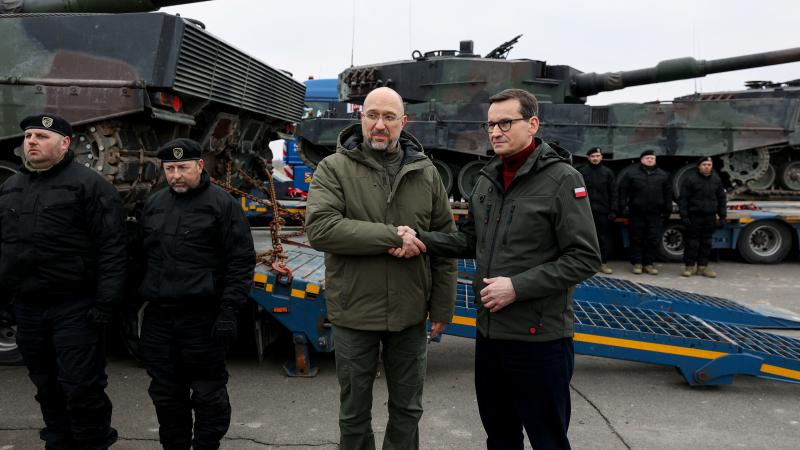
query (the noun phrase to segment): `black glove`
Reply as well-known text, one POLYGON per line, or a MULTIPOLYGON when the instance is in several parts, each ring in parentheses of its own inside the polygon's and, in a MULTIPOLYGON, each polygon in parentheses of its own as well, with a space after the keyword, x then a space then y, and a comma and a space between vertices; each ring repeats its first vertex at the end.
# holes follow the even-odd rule
POLYGON ((103 326, 111 324, 113 317, 113 311, 110 305, 99 303, 95 303, 87 312, 87 317, 90 323, 103 326))
POLYGON ((0 307, 0 323, 4 323, 8 325, 8 326, 12 326, 16 325, 16 320, 13 308, 10 304, 2 304, 0 307))
POLYGON ((726 222, 726 218, 725 217, 721 217, 717 220, 716 224, 716 228, 719 229, 723 229, 725 226, 726 222))
POLYGON ((691 220, 687 217, 683 218, 682 217, 682 221, 683 225, 687 226, 691 226, 691 220))
POLYGON ((228 308, 222 308, 214 324, 212 331, 212 336, 218 344, 227 345, 234 341, 237 336, 237 315, 235 310, 228 308))

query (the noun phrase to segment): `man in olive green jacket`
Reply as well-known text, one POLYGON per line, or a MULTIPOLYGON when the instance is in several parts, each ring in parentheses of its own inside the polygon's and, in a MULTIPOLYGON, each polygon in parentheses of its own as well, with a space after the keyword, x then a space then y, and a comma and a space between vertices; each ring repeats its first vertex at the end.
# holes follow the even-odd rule
POLYGON ((418 423, 422 413, 422 393, 426 364, 426 317, 432 321, 431 337, 438 335, 452 318, 455 298, 456 268, 454 260, 423 255, 411 244, 411 236, 399 237, 396 224, 411 224, 421 230, 455 232, 447 194, 435 167, 423 153, 421 144, 411 135, 402 130, 406 120, 401 97, 390 88, 378 88, 365 98, 361 121, 361 133, 355 124, 340 133, 337 152, 319 163, 310 187, 307 205, 306 230, 312 247, 325 252, 326 272, 325 292, 328 317, 332 324, 341 403, 339 419, 342 449, 375 449, 371 422, 372 388, 377 369, 379 347, 383 345, 383 359, 389 394, 389 418, 383 444, 385 450, 419 448, 418 423), (400 259, 393 258, 387 250, 399 248, 400 259))
MULTIPOLYGON (((535 137, 539 124, 536 98, 526 91, 510 89, 491 97, 486 126, 496 156, 481 171, 469 200, 469 217, 458 233, 445 233, 417 230, 421 241, 415 244, 432 255, 476 258, 477 272, 473 285, 478 301, 476 352, 476 391, 480 415, 487 434, 487 448, 492 449, 523 448, 523 426, 534 449, 569 448, 567 435, 570 413, 569 384, 574 366, 573 333, 573 291, 576 284, 594 274, 600 266, 599 249, 591 210, 582 175, 570 165, 571 155, 565 150, 547 144, 535 137)), ((400 227, 402 236, 415 234, 409 227, 400 227)))

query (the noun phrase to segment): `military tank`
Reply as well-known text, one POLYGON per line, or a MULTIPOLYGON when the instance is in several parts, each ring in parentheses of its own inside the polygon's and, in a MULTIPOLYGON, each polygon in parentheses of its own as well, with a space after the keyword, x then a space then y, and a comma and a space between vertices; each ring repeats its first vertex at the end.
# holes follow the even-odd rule
MULTIPOLYGON (((352 67, 339 74, 340 101, 362 103, 367 93, 376 87, 387 86, 397 90, 407 103, 408 130, 418 137, 435 162, 447 187, 452 187, 453 196, 466 198, 482 165, 493 153, 485 132, 478 125, 484 121, 489 97, 505 88, 521 88, 533 93, 539 98, 541 126, 538 136, 568 149, 579 164, 586 150, 596 145, 604 149, 606 163, 619 173, 633 166, 642 150, 653 149, 659 156, 659 165, 674 173, 673 182, 678 186, 698 155, 714 155, 722 173, 736 195, 780 195, 800 198, 800 129, 797 124, 800 111, 800 91, 797 81, 782 84, 754 83, 746 91, 695 94, 677 98, 669 102, 631 103, 594 106, 585 105, 588 96, 627 87, 699 77, 715 73, 800 61, 800 48, 705 61, 687 57, 663 61, 651 68, 611 73, 584 73, 567 65, 550 65, 542 61, 526 59, 507 59, 520 35, 482 56, 473 53, 473 41, 461 41, 459 50, 414 51, 410 60, 352 67)), ((356 119, 341 117, 305 119, 299 126, 299 150, 306 164, 312 167, 333 150, 338 132, 356 119)))
POLYGON ((199 0, 5 0, 0 3, 0 33, 5 43, 0 48, 0 182, 14 172, 20 165, 22 134, 17 125, 24 116, 44 111, 60 114, 74 125, 71 149, 76 153, 76 160, 100 172, 120 190, 128 208, 140 203, 160 177, 160 163, 154 156, 159 145, 177 137, 190 137, 202 143, 207 168, 212 176, 238 178, 238 168, 257 178, 273 160, 268 143, 283 136, 302 115, 305 87, 288 73, 269 66, 214 36, 198 21, 154 11, 162 7, 195 2, 199 0))

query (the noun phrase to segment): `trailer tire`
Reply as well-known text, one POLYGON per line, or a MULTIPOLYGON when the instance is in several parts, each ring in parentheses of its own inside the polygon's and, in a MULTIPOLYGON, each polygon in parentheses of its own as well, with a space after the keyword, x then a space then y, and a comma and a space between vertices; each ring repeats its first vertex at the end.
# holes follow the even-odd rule
POLYGON ((22 356, 16 343, 16 326, 11 326, 5 323, 0 323, 0 365, 20 365, 22 362, 22 356))
POLYGON ((756 221, 746 226, 739 237, 737 244, 737 248, 743 259, 749 263, 760 264, 774 264, 783 261, 790 252, 792 247, 792 238, 790 230, 784 225, 776 221, 766 220, 768 221, 756 221))
POLYGON ((686 231, 684 226, 676 223, 672 223, 665 226, 663 233, 658 245, 658 253, 661 260, 667 262, 679 262, 683 261, 683 255, 686 243, 686 231))

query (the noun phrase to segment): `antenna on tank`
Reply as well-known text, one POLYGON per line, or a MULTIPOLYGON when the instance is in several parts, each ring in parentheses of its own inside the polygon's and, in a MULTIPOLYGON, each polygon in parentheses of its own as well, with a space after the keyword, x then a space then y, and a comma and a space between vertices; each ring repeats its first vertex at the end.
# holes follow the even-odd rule
POLYGON ((354 65, 354 51, 355 33, 356 5, 355 0, 353 0, 352 23, 351 46, 351 67, 355 66, 354 65))

